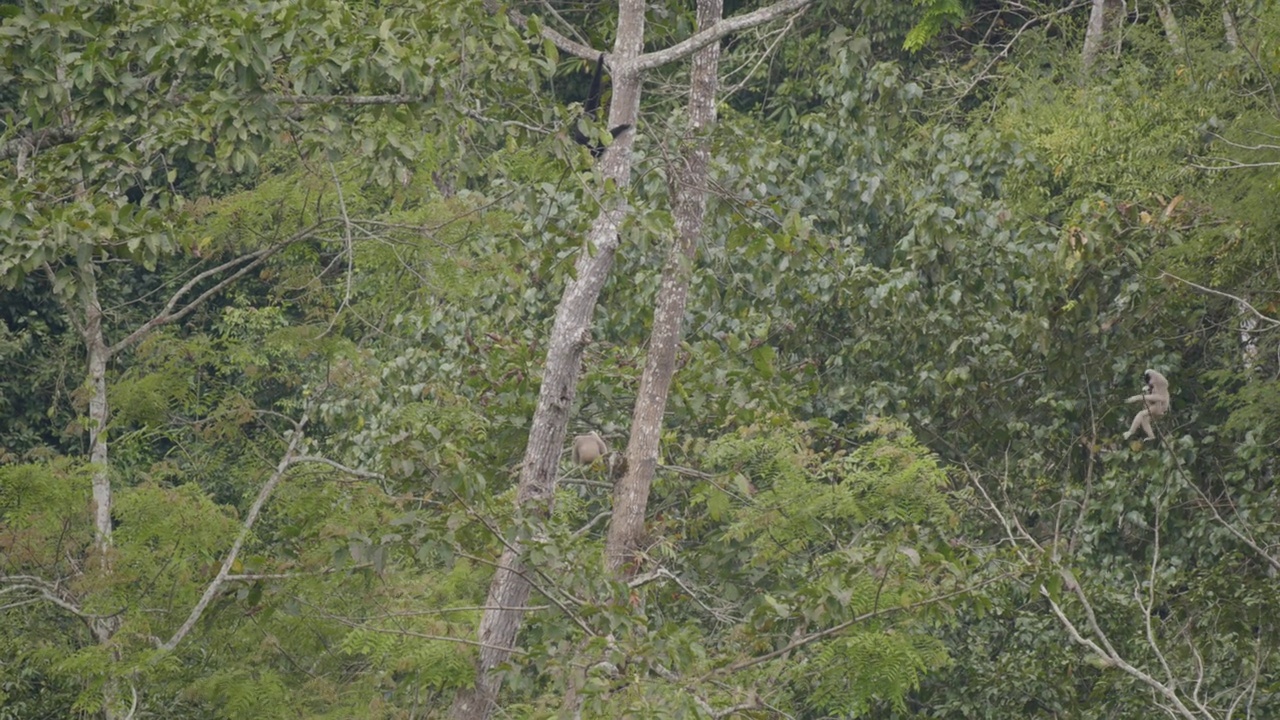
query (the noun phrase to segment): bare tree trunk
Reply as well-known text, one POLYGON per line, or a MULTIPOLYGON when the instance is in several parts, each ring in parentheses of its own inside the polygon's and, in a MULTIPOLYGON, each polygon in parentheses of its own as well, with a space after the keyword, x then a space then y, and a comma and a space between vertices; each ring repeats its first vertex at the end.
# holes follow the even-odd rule
POLYGON ((1185 47, 1182 40, 1179 23, 1169 3, 1162 1, 1156 3, 1156 10, 1168 40, 1175 56, 1185 56, 1185 47))
MULTIPOLYGON (((636 554, 644 539, 644 524, 650 487, 656 471, 663 417, 675 368, 676 352, 680 342, 693 264, 705 216, 709 154, 709 133, 715 122, 715 103, 718 86, 719 43, 711 43, 697 52, 692 59, 691 88, 688 109, 692 138, 685 145, 672 172, 672 201, 676 223, 676 236, 669 250, 658 295, 648 353, 632 419, 625 476, 614 487, 613 508, 606 546, 606 568, 612 572, 629 577, 637 572, 636 554)), ((720 20, 724 0, 698 0, 698 29, 710 28, 720 20)))
POLYGON ((1104 53, 1119 54, 1121 35, 1120 31, 1124 15, 1124 0, 1093 0, 1091 13, 1084 42, 1082 54, 1083 67, 1087 73, 1093 69, 1100 54, 1104 53))
MULTIPOLYGON (((91 476, 95 541, 94 546, 103 571, 108 573, 111 565, 112 533, 111 507, 112 503, 112 490, 110 482, 107 431, 109 416, 106 386, 106 373, 111 351, 105 340, 102 309, 96 282, 96 269, 91 261, 80 265, 81 284, 80 291, 81 312, 84 318, 83 334, 86 351, 86 382, 89 394, 88 421, 90 460, 93 467, 91 476)), ((89 625, 99 645, 109 645, 120 625, 116 617, 94 618, 89 625)), ((116 717, 115 707, 119 693, 118 684, 109 677, 103 687, 103 701, 102 718, 112 720, 116 717)), ((118 652, 113 651, 113 658, 119 660, 118 652)))
MULTIPOLYGON (((555 487, 556 473, 578 380, 583 352, 590 338, 591 321, 599 294, 611 269, 619 243, 618 228, 629 209, 619 196, 608 199, 604 209, 593 225, 588 237, 593 252, 581 252, 576 265, 576 277, 567 284, 556 314, 544 368, 538 403, 534 414, 518 485, 517 502, 526 517, 542 520, 549 513, 555 487)), ((517 540, 504 550, 491 584, 479 628, 480 647, 474 687, 457 692, 449 715, 456 720, 486 720, 492 713, 502 676, 495 670, 510 657, 523 617, 523 610, 531 590, 519 555, 520 545, 517 540)), ((626 70, 626 62, 638 56, 644 39, 644 0, 621 0, 617 37, 611 61, 613 90, 608 126, 635 125, 641 92, 641 73, 626 70)), ((623 188, 629 181, 634 131, 621 134, 600 160, 604 178, 623 188)))
POLYGON ((1237 24, 1232 9, 1232 0, 1223 0, 1222 11, 1222 15, 1225 32, 1225 38, 1229 48, 1234 52, 1240 50, 1240 41, 1237 24))
MULTIPOLYGON (((576 266, 576 277, 568 282, 557 310, 543 370, 542 383, 517 486, 517 503, 523 517, 539 522, 548 516, 554 492, 557 468, 576 391, 583 351, 590 338, 590 326, 598 296, 611 268, 619 245, 618 228, 630 210, 621 196, 608 197, 587 238, 593 252, 580 254, 576 266)), ((784 0, 728 20, 719 26, 720 34, 704 30, 668 48, 643 55, 645 0, 620 0, 614 53, 608 58, 611 71, 612 93, 608 127, 636 126, 644 71, 687 57, 733 32, 754 27, 805 7, 812 0, 784 0)), ((502 677, 496 669, 509 659, 515 644, 531 587, 521 560, 522 545, 518 539, 507 546, 501 556, 491 584, 478 632, 480 645, 474 687, 458 691, 450 710, 452 720, 487 720, 495 708, 502 677)), ((621 188, 629 184, 634 130, 622 133, 601 158, 600 167, 604 179, 621 188)), ((596 52, 545 28, 542 35, 559 46, 590 60, 596 58, 596 52)), ((497 9, 497 2, 485 5, 497 9)))
POLYGON ((85 320, 83 331, 86 350, 87 372, 86 378, 89 394, 88 408, 90 460, 93 465, 92 480, 92 491, 94 506, 95 545, 104 566, 109 565, 108 552, 112 544, 111 509, 111 490, 108 466, 107 426, 109 418, 106 388, 106 372, 110 351, 104 336, 102 310, 96 283, 96 270, 90 262, 81 267, 82 281, 81 294, 82 310, 85 320))

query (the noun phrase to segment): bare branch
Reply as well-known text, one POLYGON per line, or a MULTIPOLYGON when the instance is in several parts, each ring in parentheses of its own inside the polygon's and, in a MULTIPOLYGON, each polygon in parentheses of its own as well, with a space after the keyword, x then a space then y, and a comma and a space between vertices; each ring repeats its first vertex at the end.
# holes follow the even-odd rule
POLYGON ((86 613, 69 600, 63 597, 57 585, 37 576, 25 575, 4 575, 0 580, 4 585, 0 590, 0 596, 17 591, 29 591, 77 617, 88 620, 95 620, 105 618, 110 616, 86 613))
POLYGON ((238 535, 215 577, 209 584, 187 619, 168 641, 159 646, 161 650, 171 651, 188 634, 227 579, 231 569, 244 545, 266 501, 296 459, 296 453, 304 437, 303 431, 309 417, 305 414, 296 424, 287 447, 275 470, 260 490, 248 512, 238 535))
POLYGON ((387 95, 355 96, 339 95, 308 95, 304 96, 290 95, 269 95, 264 97, 269 101, 284 105, 304 105, 327 104, 349 106, 366 106, 400 104, 410 104, 423 103, 431 100, 427 96, 398 94, 387 95))
POLYGON ((1157 501, 1154 516, 1153 529, 1154 533, 1152 557, 1146 582, 1147 588, 1147 598, 1143 600, 1140 592, 1141 586, 1135 582, 1134 591, 1134 598, 1143 612, 1146 637, 1150 648, 1157 658, 1165 674, 1167 684, 1171 687, 1175 685, 1175 677, 1164 653, 1159 646, 1155 633, 1152 618, 1153 614, 1155 590, 1157 579, 1161 544, 1160 529, 1160 517, 1162 501, 1157 501))
POLYGON ((384 628, 370 625, 341 616, 322 611, 319 607, 299 597, 294 597, 301 603, 313 609, 317 616, 333 621, 345 626, 370 632, 407 637, 456 643, 477 647, 497 647, 503 650, 514 654, 523 655, 528 653, 518 648, 495 646, 466 638, 438 635, 401 629, 384 628))
POLYGON ((572 533, 570 537, 577 538, 583 536, 593 527, 603 520, 611 516, 613 511, 605 511, 600 513, 593 518, 585 525, 572 533))
POLYGON ((293 463, 298 464, 310 463, 326 465, 331 467, 343 473, 356 477, 373 480, 385 480, 386 476, 376 472, 368 471, 350 467, 333 460, 320 456, 301 455, 294 458, 293 463))
POLYGON ((69 143, 78 139, 81 134, 68 126, 61 126, 57 127, 50 127, 24 133, 16 138, 0 145, 0 161, 6 160, 17 157, 25 149, 36 149, 69 143))
POLYGON ((1217 133, 1210 132, 1209 134, 1216 138, 1220 141, 1229 146, 1250 151, 1267 150, 1280 151, 1280 145, 1272 144, 1265 144, 1249 145, 1233 141, 1217 133))
POLYGON ((1067 6, 1045 14, 1034 16, 1024 22, 1017 30, 1012 37, 985 65, 968 85, 964 87, 948 107, 953 107, 959 103, 982 81, 989 78, 988 74, 993 66, 1007 56, 1023 33, 1033 25, 1060 15, 1073 12, 1078 8, 1088 4, 1088 2, 1081 0, 1067 6))
POLYGON ((696 592, 687 585, 676 575, 665 568, 660 567, 655 570, 637 576, 628 582, 628 587, 633 589, 660 579, 668 579, 673 581, 701 607, 718 621, 726 623, 732 623, 739 620, 726 613, 709 606, 701 600, 696 592))
POLYGON ((154 329, 181 319, 195 310, 209 298, 219 293, 232 283, 285 248, 310 236, 320 228, 334 221, 325 218, 302 230, 280 243, 233 259, 196 275, 172 295, 161 312, 140 326, 122 340, 110 347, 108 353, 113 355, 144 339, 154 329), (237 266, 241 265, 236 271, 182 307, 178 308, 183 298, 195 288, 200 282, 237 266))
POLYGON ((711 674, 725 674, 737 672, 763 663, 783 655, 797 648, 836 634, 858 623, 877 617, 894 613, 907 611, 934 604, 969 593, 986 586, 1011 577, 1014 573, 1005 573, 970 587, 901 606, 879 609, 856 617, 827 629, 809 634, 789 643, 784 647, 766 654, 743 660, 713 671, 711 674))
POLYGON ((1190 286, 1202 292, 1219 296, 1232 300, 1248 310, 1259 319, 1274 326, 1280 326, 1280 320, 1272 318, 1263 314, 1250 304, 1241 298, 1237 296, 1221 291, 1206 287, 1184 279, 1166 271, 1162 271, 1160 278, 1167 277, 1190 286))
POLYGON ((614 68, 614 72, 639 72, 657 68, 689 56, 702 48, 737 32, 755 27, 794 12, 802 10, 814 0, 782 0, 775 4, 746 14, 724 19, 676 44, 661 50, 643 54, 631 61, 614 68))
POLYGON ((1172 688, 1161 683, 1151 676, 1127 662, 1112 650, 1105 650, 1096 643, 1084 636, 1053 599, 1045 587, 1041 585, 1040 592, 1048 602, 1052 611, 1074 641, 1090 650, 1106 663, 1123 671, 1163 697, 1172 706, 1167 709, 1188 720, 1196 720, 1195 714, 1185 705, 1172 688))
MULTIPOLYGON (((550 41, 560 50, 583 59, 594 60, 599 56, 599 51, 590 46, 571 39, 543 24, 541 31, 542 37, 550 41)), ((527 27, 529 22, 528 17, 513 9, 508 9, 507 16, 514 26, 527 27)), ((484 0, 484 8, 491 14, 498 14, 501 9, 498 0, 484 0)))
POLYGON ((135 685, 130 681, 130 688, 132 696, 132 701, 131 706, 127 714, 122 720, 133 720, 138 706, 138 693, 135 685))
POLYGON ((1248 163, 1232 160, 1228 158, 1210 158, 1208 159, 1223 163, 1218 165, 1208 165, 1200 163, 1189 163, 1189 166, 1198 169, 1209 171, 1218 171, 1253 168, 1267 168, 1280 166, 1280 161, 1274 161, 1254 162, 1248 163))

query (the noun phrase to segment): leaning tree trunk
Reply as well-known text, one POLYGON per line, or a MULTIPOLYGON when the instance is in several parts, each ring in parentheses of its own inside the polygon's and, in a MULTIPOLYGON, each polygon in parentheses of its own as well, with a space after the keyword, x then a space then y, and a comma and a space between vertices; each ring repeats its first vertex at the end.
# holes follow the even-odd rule
POLYGON ((1168 2, 1156 2, 1156 10, 1174 54, 1178 56, 1185 56, 1185 47, 1183 43, 1179 24, 1177 18, 1168 2))
POLYGON ((1093 69, 1099 56, 1104 53, 1119 54, 1121 39, 1121 28, 1124 15, 1124 4, 1122 0, 1093 0, 1092 8, 1082 52, 1083 67, 1087 73, 1093 69))
MULTIPOLYGON (((544 520, 550 511, 558 464, 574 399, 583 351, 590 337, 590 324, 597 299, 614 261, 619 242, 618 229, 630 209, 620 195, 608 198, 587 237, 592 251, 579 256, 575 278, 568 282, 557 310, 543 371, 542 384, 517 487, 517 503, 523 517, 537 522, 544 520)), ((609 59, 612 85, 609 126, 636 125, 644 71, 686 58, 731 33, 756 26, 804 8, 813 0, 785 0, 727 20, 668 48, 643 55, 645 0, 620 0, 614 52, 609 59)), ((449 713, 454 720, 486 720, 494 710, 501 677, 497 670, 512 654, 531 587, 521 559, 522 543, 515 539, 504 549, 492 580, 478 632, 480 645, 474 686, 458 692, 449 713)), ((622 133, 601 158, 602 178, 621 188, 629 183, 634 131, 622 133)), ((544 37, 576 55, 594 60, 597 52, 543 28, 544 37)), ((486 7, 498 8, 499 4, 486 2, 486 7)))
MULTIPOLYGON (((672 200, 677 232, 668 252, 656 306, 648 353, 635 405, 626 456, 626 475, 614 487, 613 510, 606 545, 606 569, 623 576, 634 575, 637 569, 636 554, 644 539, 644 524, 650 487, 656 471, 663 417, 675 368, 676 352, 680 342, 693 265, 705 215, 709 157, 709 133, 715 122, 715 102, 718 85, 719 43, 712 43, 697 52, 692 59, 689 120, 692 136, 678 156, 671 177, 672 200)), ((720 20, 724 0, 698 0, 698 29, 707 29, 720 20)))
POLYGON ((1226 42, 1232 52, 1240 50, 1240 41, 1238 29, 1234 13, 1232 9, 1232 0, 1223 0, 1222 11, 1222 15, 1226 42))
MULTIPOLYGON (((517 502, 525 517, 539 521, 548 515, 554 494, 556 474, 578 379, 583 352, 590 338, 591 321, 598 297, 612 267, 619 242, 618 229, 629 208, 619 195, 609 198, 588 234, 591 252, 582 252, 577 261, 575 278, 568 282, 558 306, 543 371, 542 383, 518 483, 517 502)), ((457 692, 449 715, 456 720, 485 720, 491 715, 502 678, 496 669, 509 658, 517 636, 531 588, 523 569, 519 541, 512 541, 503 552, 491 584, 479 628, 480 647, 474 687, 457 692)), ((643 0, 623 0, 620 5, 617 38, 610 61, 612 92, 608 127, 637 123, 642 74, 627 68, 627 61, 636 58, 642 49, 645 6, 643 0)), ((629 181, 634 131, 621 134, 600 159, 603 177, 623 188, 629 181)))

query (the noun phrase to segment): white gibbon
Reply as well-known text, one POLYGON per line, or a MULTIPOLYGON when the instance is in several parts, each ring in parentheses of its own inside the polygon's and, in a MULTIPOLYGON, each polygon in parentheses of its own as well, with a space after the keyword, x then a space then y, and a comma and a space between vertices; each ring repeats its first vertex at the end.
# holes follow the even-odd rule
POLYGON ((573 463, 580 465, 590 465, 608 453, 608 446, 602 438, 593 431, 587 434, 575 436, 572 443, 571 456, 573 463))
POLYGON ((1144 385, 1144 393, 1127 398, 1126 403, 1142 402, 1145 407, 1135 415, 1128 431, 1123 436, 1127 440, 1141 428, 1146 433, 1146 439, 1155 439, 1151 424, 1151 420, 1162 416, 1170 410, 1170 398, 1167 379, 1160 373, 1154 370, 1148 369, 1143 373, 1144 385))

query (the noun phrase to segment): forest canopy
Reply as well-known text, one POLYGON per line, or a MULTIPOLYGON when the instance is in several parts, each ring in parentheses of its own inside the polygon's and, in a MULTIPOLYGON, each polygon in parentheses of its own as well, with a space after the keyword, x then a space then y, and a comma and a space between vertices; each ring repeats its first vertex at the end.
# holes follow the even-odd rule
POLYGON ((1265 719, 1280 716, 1280 116, 1280 7, 1270 0, 791 0, 599 3, 513 0, 273 0, 269 2, 0 0, 0 719, 487 718, 1265 719), (1153 432, 1123 433, 1145 411, 1153 432))

